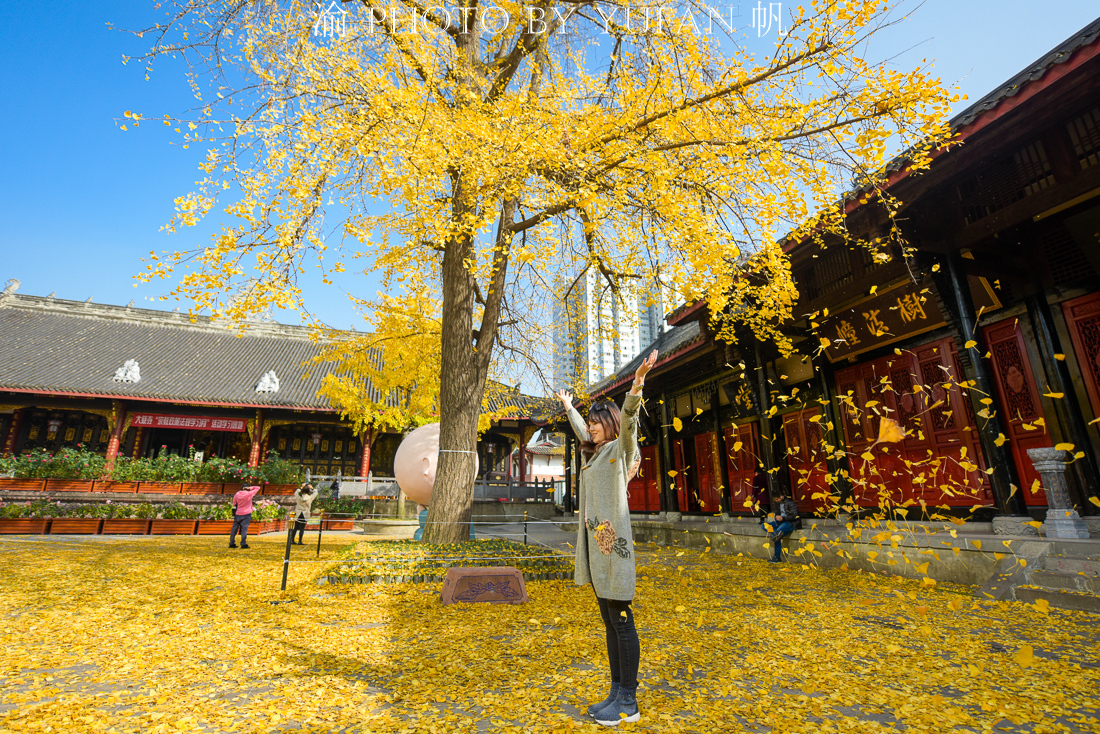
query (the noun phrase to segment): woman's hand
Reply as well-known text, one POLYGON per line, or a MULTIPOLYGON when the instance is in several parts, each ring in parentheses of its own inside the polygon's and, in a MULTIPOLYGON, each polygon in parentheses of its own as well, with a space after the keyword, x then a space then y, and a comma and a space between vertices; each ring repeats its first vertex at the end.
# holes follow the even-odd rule
POLYGON ((634 386, 630 392, 638 394, 644 384, 645 376, 654 366, 657 360, 658 352, 654 349, 649 356, 639 365, 636 371, 634 381, 634 386))
POLYGON ((558 399, 562 402, 563 406, 567 411, 573 407, 573 395, 563 389, 558 391, 557 395, 558 399))

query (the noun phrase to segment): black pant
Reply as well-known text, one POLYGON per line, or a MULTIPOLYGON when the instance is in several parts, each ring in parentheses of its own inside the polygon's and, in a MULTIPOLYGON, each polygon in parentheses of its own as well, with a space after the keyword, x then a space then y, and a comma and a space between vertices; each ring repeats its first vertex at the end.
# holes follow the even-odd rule
POLYGON ((299 513, 298 517, 295 522, 294 531, 298 533, 297 543, 302 543, 305 529, 306 527, 306 519, 303 513, 299 513))
POLYGON ((247 534, 252 515, 250 513, 242 515, 234 515, 234 521, 231 530, 230 541, 230 545, 234 545, 236 536, 239 532, 242 546, 247 544, 247 534))
POLYGON ((597 597, 601 616, 605 625, 607 649, 612 681, 618 683, 624 688, 632 692, 638 687, 637 677, 640 655, 640 644, 634 620, 630 601, 609 600, 597 597))

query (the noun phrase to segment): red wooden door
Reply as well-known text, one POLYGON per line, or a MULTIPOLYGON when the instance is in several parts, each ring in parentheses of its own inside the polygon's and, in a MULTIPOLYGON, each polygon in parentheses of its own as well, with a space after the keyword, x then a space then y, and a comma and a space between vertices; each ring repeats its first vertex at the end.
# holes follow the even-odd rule
POLYGON ((685 460, 683 443, 683 439, 674 439, 673 444, 673 459, 676 473, 674 479, 678 505, 677 509, 681 512, 688 512, 694 510, 694 505, 691 501, 691 492, 686 473, 689 468, 685 460))
POLYGON ((657 446, 646 446, 641 448, 640 455, 640 462, 638 474, 630 482, 628 488, 629 495, 628 499, 630 512, 660 512, 660 497, 659 465, 657 455, 657 446))
MULTIPOLYGON (((1063 303, 1063 310, 1068 324, 1075 353, 1092 407, 1094 416, 1100 416, 1100 293, 1095 293, 1063 303)), ((1073 399, 1067 395, 1064 399, 1073 399)))
POLYGON ((759 430, 756 423, 725 427, 724 432, 725 446, 730 484, 731 508, 732 512, 743 512, 750 513, 755 511, 752 505, 753 495, 752 491, 753 479, 759 466, 759 430))
POLYGON ((1027 449, 1052 446, 1034 376, 1018 321, 1012 318, 987 326, 983 332, 991 357, 1001 418, 1005 428, 1024 497, 1027 505, 1045 506, 1047 502, 1045 494, 1038 485, 1039 476, 1027 454, 1027 449))
POLYGON ((825 509, 831 490, 827 480, 828 470, 825 449, 822 442, 820 424, 821 412, 819 407, 815 406, 783 415, 783 428, 793 497, 801 512, 811 513, 825 509))
POLYGON ((717 459, 717 437, 715 433, 705 433, 694 436, 697 472, 696 471, 699 507, 701 511, 711 513, 721 513, 721 501, 719 488, 721 484, 717 459))
POLYGON ((983 456, 979 448, 974 415, 958 384, 960 372, 953 341, 945 339, 838 371, 836 379, 855 501, 862 506, 890 505, 907 507, 970 506, 992 502, 983 456), (890 417, 906 430, 903 442, 875 444, 882 417, 890 417))

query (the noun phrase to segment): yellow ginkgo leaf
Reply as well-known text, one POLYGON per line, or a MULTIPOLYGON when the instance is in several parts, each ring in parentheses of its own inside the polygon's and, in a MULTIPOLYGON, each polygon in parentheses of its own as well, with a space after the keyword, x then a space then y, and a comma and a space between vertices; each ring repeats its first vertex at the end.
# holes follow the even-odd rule
POLYGON ((1055 450, 1072 452, 1076 446, 1071 443, 1062 442, 1055 445, 1055 450))
POLYGON ((680 418, 674 416, 672 423, 674 430, 678 432, 682 430, 683 424, 680 418))
POLYGON ((1031 667, 1034 663, 1033 649, 1031 645, 1024 645, 1015 653, 1014 658, 1018 665, 1024 668, 1031 667))
POLYGON ((973 348, 977 346, 977 342, 974 340, 967 340, 964 345, 964 349, 969 349, 973 348))

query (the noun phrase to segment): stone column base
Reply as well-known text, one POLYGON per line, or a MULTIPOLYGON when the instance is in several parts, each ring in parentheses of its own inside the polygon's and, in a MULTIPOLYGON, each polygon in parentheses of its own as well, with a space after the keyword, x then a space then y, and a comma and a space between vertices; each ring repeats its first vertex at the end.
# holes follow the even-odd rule
POLYGON ((1089 538, 1090 534, 1086 525, 1075 510, 1062 510, 1048 510, 1043 529, 1046 536, 1052 538, 1070 538, 1085 539, 1089 538))

